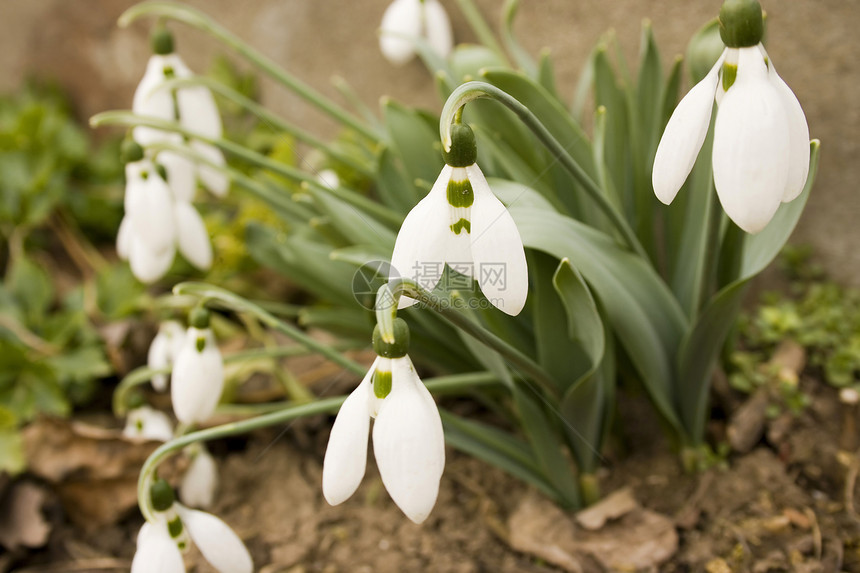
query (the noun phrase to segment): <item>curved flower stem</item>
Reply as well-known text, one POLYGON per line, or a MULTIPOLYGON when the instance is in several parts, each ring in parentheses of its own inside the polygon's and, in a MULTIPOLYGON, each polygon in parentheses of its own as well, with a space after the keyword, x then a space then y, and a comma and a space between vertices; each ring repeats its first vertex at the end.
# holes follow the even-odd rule
MULTIPOLYGON (((113 411, 116 417, 122 417, 128 412, 127 401, 128 395, 133 389, 150 381, 154 375, 163 374, 171 374, 172 366, 156 369, 143 366, 133 370, 124 377, 115 389, 112 400, 113 411)), ((304 346, 281 346, 268 348, 257 348, 226 355, 223 359, 225 364, 263 358, 284 358, 305 355, 313 352, 304 346)), ((355 345, 349 345, 334 345, 333 348, 341 350, 355 349, 355 345)))
POLYGON ((396 313, 398 300, 405 295, 422 303, 453 325, 459 328, 486 346, 497 352, 514 366, 533 379, 551 396, 559 399, 557 385, 550 375, 538 364, 526 355, 493 333, 456 310, 456 304, 450 299, 442 299, 428 291, 411 279, 401 277, 393 279, 381 288, 379 293, 389 301, 387 303, 377 302, 376 313, 381 335, 384 341, 387 335, 394 336, 387 331, 389 325, 393 328, 393 317, 396 313), (388 293, 384 292, 382 288, 388 288, 388 293))
POLYGON ((612 205, 604 195, 599 187, 532 112, 518 100, 506 92, 488 83, 479 81, 472 81, 461 85, 449 96, 443 108, 440 120, 440 136, 445 149, 449 150, 451 146, 451 125, 455 115, 465 104, 480 98, 489 98, 499 102, 507 107, 524 123, 559 162, 581 185, 622 236, 629 247, 646 261, 651 261, 632 229, 622 215, 612 205))
POLYGON ((309 132, 294 125, 285 120, 258 103, 216 80, 203 76, 194 76, 185 78, 177 78, 164 82, 161 89, 172 90, 190 86, 204 86, 254 115, 264 123, 276 129, 283 131, 315 148, 320 150, 331 158, 348 166, 364 176, 369 177, 373 175, 372 170, 363 163, 333 147, 309 132))
POLYGON ((280 320, 259 306, 244 299, 224 289, 204 283, 190 282, 186 282, 176 285, 173 289, 174 294, 189 294, 197 296, 208 302, 216 301, 229 309, 240 312, 247 312, 253 315, 265 325, 289 337, 313 352, 318 353, 338 365, 349 371, 359 375, 365 375, 367 367, 347 358, 330 346, 314 339, 295 326, 280 320))
POLYGON ((208 33, 227 45, 267 74, 311 104, 343 124, 348 126, 372 141, 379 141, 379 135, 348 112, 297 78, 285 71, 273 61, 256 50, 248 44, 198 10, 178 3, 161 1, 149 1, 132 6, 121 15, 118 21, 119 27, 126 27, 135 20, 148 16, 176 20, 208 33))
MULTIPOLYGON (((255 430, 291 421, 297 418, 319 414, 336 412, 347 396, 338 396, 308 403, 287 405, 283 409, 246 420, 226 424, 185 434, 162 445, 151 454, 142 467, 138 482, 138 503, 144 518, 151 522, 155 519, 149 492, 156 471, 160 463, 169 456, 194 443, 218 439, 246 433, 255 430)), ((480 386, 497 385, 498 381, 494 374, 486 372, 477 372, 465 374, 441 377, 425 380, 425 386, 433 393, 440 394, 464 391, 480 386)))
POLYGON ((295 181, 305 183, 315 189, 329 194, 390 224, 398 226, 402 223, 402 217, 379 203, 353 192, 348 191, 340 187, 330 187, 321 183, 310 174, 250 150, 243 146, 228 140, 207 138, 184 128, 178 123, 137 115, 128 111, 109 111, 100 113, 90 118, 90 126, 95 127, 107 125, 117 125, 126 127, 145 126, 165 131, 172 132, 210 144, 234 156, 295 181))

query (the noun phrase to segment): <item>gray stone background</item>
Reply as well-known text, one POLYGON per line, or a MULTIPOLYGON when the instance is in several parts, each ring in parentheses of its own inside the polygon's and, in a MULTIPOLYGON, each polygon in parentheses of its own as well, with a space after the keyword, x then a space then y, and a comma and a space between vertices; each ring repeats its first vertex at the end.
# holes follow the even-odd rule
MULTIPOLYGON (((831 275, 841 281, 860 285, 860 156, 860 0, 761 0, 768 13, 768 50, 779 72, 796 93, 807 114, 811 136, 823 140, 819 180, 792 241, 811 244, 831 275)), ((431 80, 419 62, 395 69, 378 52, 376 31, 388 0, 189 0, 305 81, 336 99, 337 93, 328 81, 334 75, 343 76, 372 107, 384 95, 439 111, 441 107, 431 80)), ((125 31, 115 25, 117 15, 135 2, 124 0, 1 0, 0 5, 0 92, 13 91, 27 75, 56 78, 71 92, 82 119, 102 110, 127 108, 148 56, 148 23, 137 23, 125 31)), ((546 45, 553 51, 559 88, 566 97, 572 94, 580 69, 594 43, 607 30, 614 27, 629 58, 635 58, 642 18, 651 18, 665 61, 684 50, 691 33, 719 11, 721 0, 522 0, 516 28, 523 45, 535 54, 546 45)), ((264 82, 263 101, 298 124, 331 135, 336 127, 288 92, 264 82)), ((203 33, 176 25, 177 49, 195 71, 206 71, 214 54, 224 51, 203 33)), ((453 0, 442 0, 452 17, 458 42, 474 40, 453 0)), ((502 0, 475 0, 492 23, 499 21, 502 0)))

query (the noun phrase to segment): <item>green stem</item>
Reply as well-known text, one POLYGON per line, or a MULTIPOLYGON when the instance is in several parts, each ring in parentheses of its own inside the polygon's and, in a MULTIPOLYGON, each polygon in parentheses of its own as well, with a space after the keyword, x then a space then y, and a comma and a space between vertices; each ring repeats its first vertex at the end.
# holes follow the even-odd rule
MULTIPOLYGON (((226 424, 186 434, 162 445, 154 451, 144 463, 138 481, 138 496, 139 506, 144 517, 148 521, 155 520, 149 492, 155 473, 160 463, 169 456, 194 443, 214 440, 246 433, 259 429, 291 421, 298 418, 312 415, 336 412, 347 396, 338 396, 303 404, 287 406, 280 410, 249 419, 226 424)), ((425 381, 425 386, 435 394, 458 392, 480 386, 496 385, 499 381, 493 374, 485 372, 477 372, 452 376, 439 377, 425 381)))
POLYGON ((267 74, 311 104, 343 124, 348 126, 372 141, 378 141, 379 135, 345 110, 300 80, 279 67, 276 63, 259 52, 245 42, 198 10, 178 3, 159 1, 149 1, 132 6, 121 15, 118 21, 119 26, 124 28, 139 18, 147 16, 176 20, 208 33, 227 45, 267 74))
POLYGON ((611 204, 599 187, 529 109, 508 93, 486 82, 472 81, 461 85, 450 95, 443 109, 440 120, 440 133, 443 145, 447 151, 451 147, 451 129, 452 119, 457 111, 466 104, 480 98, 488 98, 498 101, 515 113, 520 120, 524 123, 559 162, 581 185, 622 236, 629 247, 646 261, 650 263, 649 257, 624 217, 611 204))
POLYGON ((315 148, 320 150, 333 159, 346 165, 364 176, 371 177, 374 172, 363 163, 335 148, 307 131, 300 128, 281 118, 260 104, 215 80, 204 76, 194 76, 186 78, 179 78, 167 81, 163 84, 162 89, 173 90, 191 86, 204 86, 253 114, 264 123, 278 130, 283 131, 315 148))
POLYGON ((377 306, 377 318, 383 318, 384 322, 379 325, 384 338, 385 334, 382 324, 388 324, 388 315, 396 314, 397 304, 401 295, 405 295, 422 303, 453 325, 459 328, 489 348, 497 352, 515 367, 533 379, 551 396, 559 399, 557 385, 552 378, 540 365, 493 333, 456 310, 456 306, 451 299, 443 299, 432 294, 411 279, 401 277, 389 281, 383 288, 387 287, 395 303, 389 307, 377 306))
MULTIPOLYGON (((154 375, 163 374, 171 374, 172 366, 156 369, 143 366, 133 370, 123 378, 114 391, 112 402, 113 411, 116 417, 123 417, 127 412, 127 402, 128 394, 136 387, 149 382, 154 375)), ((278 347, 252 349, 231 354, 224 356, 223 360, 225 364, 264 358, 281 358, 301 356, 312 352, 304 346, 280 346, 278 347)), ((354 344, 333 345, 337 350, 347 350, 356 348, 354 344)))
POLYGON ((239 312, 247 312, 253 315, 265 325, 285 335, 314 352, 318 353, 338 365, 349 371, 359 375, 365 375, 367 367, 345 357, 332 347, 311 337, 298 328, 277 318, 257 305, 246 300, 224 289, 203 283, 187 282, 176 285, 173 289, 174 294, 189 294, 197 296, 207 301, 216 301, 222 304, 227 308, 239 312))
MULTIPOLYGON (((126 127, 145 126, 165 131, 172 132, 210 144, 236 157, 300 183, 306 183, 316 190, 326 193, 390 224, 398 226, 402 223, 402 217, 384 206, 359 194, 347 191, 340 187, 329 187, 321 183, 313 176, 305 172, 250 150, 229 140, 208 138, 182 127, 179 123, 166 121, 144 116, 139 116, 127 111, 109 111, 97 114, 90 119, 90 126, 95 127, 107 125, 118 125, 126 127)), ((157 144, 167 149, 169 144, 157 144)), ((169 147, 181 153, 181 148, 169 147)))

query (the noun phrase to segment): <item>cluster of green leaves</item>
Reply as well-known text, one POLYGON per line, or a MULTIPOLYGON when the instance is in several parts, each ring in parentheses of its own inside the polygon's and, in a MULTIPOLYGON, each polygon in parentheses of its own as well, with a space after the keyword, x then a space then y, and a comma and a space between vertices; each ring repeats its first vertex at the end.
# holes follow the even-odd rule
MULTIPOLYGON (((90 400, 97 380, 113 372, 92 318, 99 303, 115 315, 118 284, 97 292, 108 295, 93 301, 94 290, 80 284, 73 262, 94 273, 104 269, 103 260, 91 242, 111 241, 120 217, 118 187, 120 171, 115 143, 95 147, 82 127, 75 121, 62 94, 55 88, 30 84, 17 94, 0 98, 0 269, 3 273, 0 293, 0 469, 21 470, 21 461, 16 427, 41 413, 67 416, 73 406, 90 400)), ((97 283, 109 280, 108 275, 100 274, 97 283)))
POLYGON ((839 388, 855 386, 860 390, 860 290, 841 286, 827 279, 813 266, 807 263, 808 249, 790 249, 784 259, 785 267, 792 282, 789 292, 771 292, 763 295, 760 308, 740 322, 743 346, 759 353, 771 350, 781 341, 787 339, 794 340, 806 349, 810 366, 819 368, 822 377, 827 383, 839 388))

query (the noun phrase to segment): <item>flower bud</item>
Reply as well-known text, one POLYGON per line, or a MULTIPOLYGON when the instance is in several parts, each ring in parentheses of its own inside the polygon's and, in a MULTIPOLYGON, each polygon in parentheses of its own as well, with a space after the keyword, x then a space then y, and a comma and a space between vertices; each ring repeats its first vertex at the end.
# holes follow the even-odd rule
POLYGON ((726 0, 721 8, 719 17, 720 29, 720 34, 724 44, 730 48, 738 48, 755 46, 759 44, 763 36, 763 19, 761 6, 757 0, 726 0))
POLYGON ((473 165, 477 158, 477 149, 475 136, 472 130, 468 125, 460 123, 456 123, 451 126, 451 146, 450 151, 445 151, 443 147, 442 154, 446 164, 455 167, 467 167, 473 165))
POLYGON ((373 346, 374 350, 378 356, 386 358, 400 358, 406 355, 408 351, 410 339, 410 334, 408 326, 404 320, 400 318, 396 318, 393 325, 394 335, 394 343, 389 343, 385 342, 380 334, 380 330, 378 325, 374 328, 373 335, 373 346))

